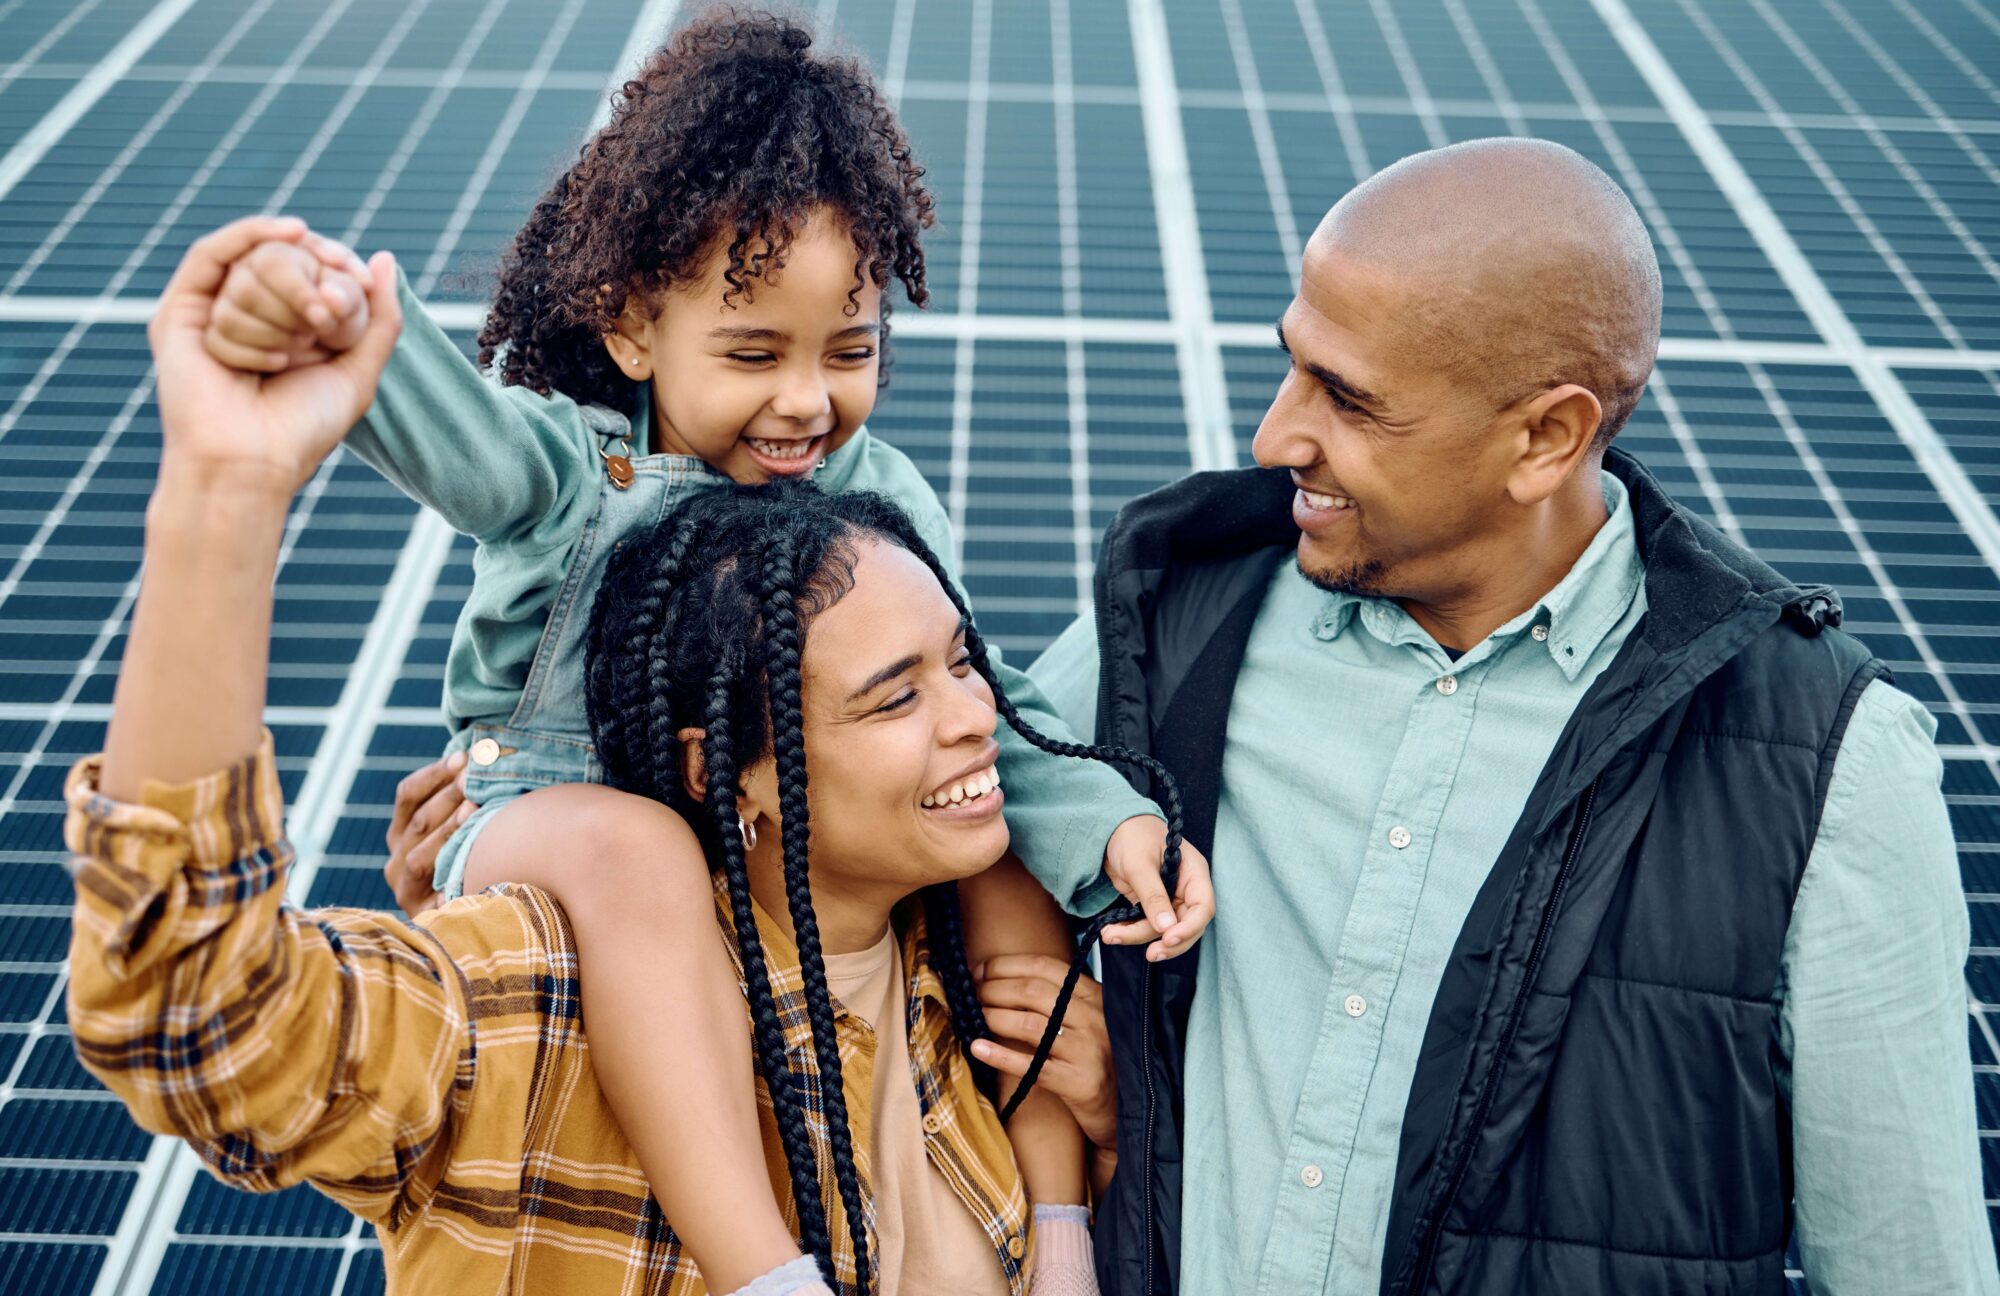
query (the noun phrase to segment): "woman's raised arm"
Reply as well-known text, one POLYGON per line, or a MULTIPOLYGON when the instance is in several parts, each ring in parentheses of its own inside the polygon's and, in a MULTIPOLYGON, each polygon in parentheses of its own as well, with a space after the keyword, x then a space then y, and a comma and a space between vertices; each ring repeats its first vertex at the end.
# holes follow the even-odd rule
POLYGON ((69 1019, 79 1056, 148 1129, 184 1137, 220 1175, 242 1187, 266 1190, 310 1178, 360 1214, 381 1219, 425 1160, 472 1075, 470 1019, 480 1011, 451 953, 475 955, 498 977, 534 958, 533 908, 459 921, 456 946, 383 913, 291 910, 281 903, 291 858, 270 742, 261 725, 274 569, 288 502, 367 404, 397 331, 393 266, 384 256, 372 268, 374 320, 364 341, 335 361, 269 379, 225 369, 202 349, 207 304, 232 258, 260 239, 283 236, 289 224, 259 218, 234 224, 194 246, 171 282, 149 332, 158 369, 163 442, 159 481, 148 511, 146 567, 103 757, 82 762, 69 778, 67 830, 77 889, 70 956, 69 1019))

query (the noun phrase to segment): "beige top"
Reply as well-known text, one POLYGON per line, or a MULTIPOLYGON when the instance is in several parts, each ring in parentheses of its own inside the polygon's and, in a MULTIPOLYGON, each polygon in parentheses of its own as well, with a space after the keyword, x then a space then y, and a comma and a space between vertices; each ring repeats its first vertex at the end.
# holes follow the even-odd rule
POLYGON ((1008 1296, 1009 1284, 985 1230, 930 1160, 906 1037, 907 987, 900 944, 891 932, 876 945, 858 953, 824 956, 830 989, 839 1002, 873 1029, 875 1041, 873 1146, 856 1151, 865 1158, 861 1171, 872 1187, 880 1296, 1008 1296))

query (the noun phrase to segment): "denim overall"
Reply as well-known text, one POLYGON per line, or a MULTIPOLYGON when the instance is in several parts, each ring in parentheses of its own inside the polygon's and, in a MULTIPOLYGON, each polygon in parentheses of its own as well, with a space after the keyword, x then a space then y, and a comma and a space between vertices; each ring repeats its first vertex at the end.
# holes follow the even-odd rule
POLYGON ((591 744, 584 703, 584 660, 591 615, 610 551, 625 535, 654 528, 693 490, 727 483, 730 478, 696 457, 662 454, 631 458, 629 486, 616 487, 608 467, 629 448, 630 422, 620 413, 597 405, 582 410, 590 427, 602 437, 607 470, 597 475, 598 499, 570 557, 558 595, 533 656, 521 697, 505 724, 473 723, 453 734, 446 752, 467 752, 466 785, 468 799, 480 807, 440 850, 433 881, 439 896, 450 900, 463 893, 465 864, 475 838, 502 807, 531 790, 558 784, 602 781, 602 771, 591 744))

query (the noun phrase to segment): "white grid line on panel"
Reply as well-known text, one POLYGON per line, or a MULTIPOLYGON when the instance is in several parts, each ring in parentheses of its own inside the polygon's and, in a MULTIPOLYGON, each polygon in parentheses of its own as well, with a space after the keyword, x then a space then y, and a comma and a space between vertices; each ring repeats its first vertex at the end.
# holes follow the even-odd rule
POLYGON ((1429 145, 1434 148, 1450 143, 1436 104, 1432 97, 1390 0, 1368 0, 1370 9, 1382 34, 1394 65, 1409 94, 1412 105, 1429 145))
POLYGON ((1142 97, 1142 115, 1170 317, 1173 321, 1192 464, 1196 470, 1233 467, 1236 461, 1233 429, 1196 208, 1166 18, 1159 0, 1128 0, 1128 15, 1142 97))
MULTIPOLYGON (((989 102, 983 90, 990 82, 993 15, 993 0, 973 0, 965 142, 957 296, 960 311, 974 315, 977 310, 983 230, 985 171, 989 102)), ((971 431, 976 360, 974 339, 961 335, 955 348, 945 505, 949 517, 955 565, 962 565, 969 494, 971 431)))
MULTIPOLYGON (((300 41, 286 61, 237 116, 228 131, 209 152, 128 256, 104 290, 104 295, 116 295, 130 281, 173 224, 285 88, 299 68, 355 1, 334 0, 300 41)), ((20 265, 0 291, 15 293, 23 286, 122 177, 157 132, 206 79, 188 82, 154 113, 144 128, 20 265)), ((260 16, 270 5, 262 3, 250 9, 218 47, 218 55, 249 32, 254 14, 260 16)))
MULTIPOLYGON (((1862 344, 1849 348, 1822 342, 1668 336, 1661 340, 1661 360, 1729 361, 1805 365, 1847 365, 1855 354, 1864 354, 1884 365, 1901 368, 1985 370, 2000 367, 2000 349, 1963 351, 1937 347, 1903 347, 1862 344)), ((1087 342, 1170 345, 1180 336, 1172 320, 1020 315, 974 316, 909 312, 895 319, 897 337, 1023 341, 1065 341, 1073 338, 1087 342)), ((0 299, 0 323, 103 323, 143 325, 152 317, 153 299, 31 296, 0 299)), ((484 322, 488 308, 483 303, 447 301, 426 303, 426 310, 441 327, 458 332, 476 329, 484 322)), ((1263 347, 1273 343, 1269 325, 1240 322, 1213 322, 1207 330, 1218 345, 1263 347)))
POLYGON ((428 295, 439 282, 468 224, 474 216, 531 106, 537 97, 563 43, 582 12, 584 0, 568 0, 551 26, 522 85, 513 95, 461 197, 413 287, 419 297, 428 295))
MULTIPOLYGON (((1708 116, 1716 125, 1764 127, 1791 124, 1803 129, 1850 132, 1883 131, 1971 136, 2000 135, 2000 119, 1958 118, 1948 114, 1916 116, 1796 112, 1780 109, 1709 109, 1708 116)), ((1332 69, 1336 85, 1326 94, 1264 90, 1262 105, 1273 112, 1331 110, 1338 114, 1418 115, 1426 106, 1441 116, 1488 117, 1502 115, 1506 101, 1502 98, 1347 95, 1338 90, 1338 69, 1332 69)), ((906 77, 893 83, 886 70, 881 80, 886 94, 892 85, 900 87, 893 100, 964 101, 971 92, 965 82, 906 77)), ((448 68, 385 68, 375 79, 379 87, 434 89, 448 74, 448 68)), ((985 92, 990 102, 1049 103, 1055 93, 1050 84, 992 81, 985 92)), ((466 69, 456 82, 466 89, 517 90, 529 74, 519 69, 466 69)), ((1137 107, 1144 101, 1138 86, 1077 85, 1073 92, 1075 102, 1137 107)), ((202 73, 207 84, 264 84, 276 70, 268 64, 223 64, 202 73)), ((1190 89, 1182 92, 1183 106, 1249 108, 1252 100, 1237 89, 1190 89)), ((146 64, 129 68, 119 80, 131 82, 179 82, 194 74, 196 65, 146 64)), ((360 76, 360 67, 301 68, 292 78, 295 85, 346 86, 360 76)), ((1658 107, 1607 104, 1604 111, 1615 121, 1644 124, 1671 124, 1671 117, 1658 107)), ((43 64, 19 71, 20 80, 76 80, 97 64, 43 64)), ((1571 103, 1515 99, 1516 106, 1533 118, 1579 120, 1581 112, 1571 103)), ((546 90, 595 91, 601 87, 596 76, 568 71, 551 71, 541 82, 546 90)), ((1301 22, 1311 43, 1316 32, 1324 50, 1325 29, 1315 16, 1301 22)))
MULTIPOLYGON (((915 0, 898 0, 892 21, 889 51, 883 79, 884 92, 891 104, 899 105, 903 97, 909 92, 908 67, 914 32, 915 0)), ((955 87, 962 94, 970 94, 969 87, 955 87)))
POLYGON ((2000 88, 1954 44, 1943 36, 1933 24, 1908 0, 1890 0, 1897 11, 1916 29, 1959 71, 2000 106, 2000 88))
POLYGON ((46 154, 131 68, 191 6, 194 0, 163 0, 101 60, 0 159, 0 199, 4 199, 18 183, 46 154))
POLYGON ((1477 25, 1461 0, 1442 0, 1489 94, 1493 99, 1511 134, 1526 137, 1533 134, 1525 115, 1509 89, 1477 25))
MULTIPOLYGON (((1837 174, 1799 128, 1789 123, 1778 123, 1777 129, 1934 327, 1957 349, 1966 345, 1957 328, 1837 174)), ((1778 101, 1697 0, 1675 0, 1681 9, 1761 106, 1775 110, 1778 101)))
MULTIPOLYGON (((383 69, 374 79, 375 84, 391 88, 432 89, 447 72, 443 67, 400 67, 383 69)), ((274 64, 226 63, 209 70, 204 77, 209 84, 264 84, 276 71, 274 64)), ((293 77, 293 84, 338 87, 353 84, 362 74, 361 66, 334 64, 300 69, 293 77)), ((130 68, 120 79, 127 82, 178 82, 191 75, 194 64, 147 63, 130 68)), ((487 69, 466 72, 462 84, 475 88, 510 90, 518 88, 527 75, 526 69, 487 69)), ((72 80, 87 73, 96 64, 44 64, 20 71, 23 80, 72 80)), ((600 78, 584 73, 552 71, 543 84, 551 89, 595 92, 601 88, 600 78)), ((0 65, 0 74, 8 69, 0 65)))
POLYGON ((1859 333, 1759 189, 1624 0, 1590 0, 1662 105, 1674 116, 1678 128, 1838 359, 1850 365, 1990 566, 2000 571, 2000 522, 1881 353, 1862 344, 1859 333))
MULTIPOLYGON (((25 279, 114 185, 166 123, 193 94, 201 82, 192 79, 169 96, 70 209, 5 285, 0 285, 0 301, 10 297, 25 279)), ((83 336, 84 330, 80 321, 40 366, 0 418, 0 439, 4 439, 83 336)), ((225 34, 210 57, 218 62, 276 0, 258 0, 225 34)))
MULTIPOLYGON (((1061 290, 1065 317, 1079 316, 1083 310, 1082 269, 1074 96, 1074 74, 1069 0, 1049 0, 1052 80, 1055 88, 1054 119, 1061 290)), ((1079 337, 1064 341, 1067 404, 1066 408, 1075 602, 1078 612, 1088 607, 1094 570, 1093 559, 1086 348, 1079 337)))
POLYGON ((1217 0, 1234 66, 1245 96, 1247 120, 1287 274, 1293 291, 1297 291, 1303 247, 1297 224, 1297 217, 1284 176, 1269 112, 1264 105, 1263 90, 1245 23, 1241 0, 1217 0))
MULTIPOLYGON (((1324 90, 1324 105, 1332 114, 1355 181, 1365 179, 1373 171, 1356 114, 1356 100, 1346 93, 1344 79, 1333 56, 1327 34, 1313 0, 1295 0, 1295 8, 1315 70, 1324 90)), ((1300 96, 1311 104, 1305 111, 1313 111, 1323 105, 1307 96, 1300 96)))
POLYGON ((1961 6, 1965 9, 1997 36, 2000 36, 2000 19, 1977 0, 1960 0, 1961 6))
POLYGON ((54 24, 14 62, 0 69, 0 93, 4 91, 24 73, 39 63, 42 56, 95 10, 103 0, 84 0, 54 24))
MULTIPOLYGON (((1863 128, 1868 139, 1996 285, 2000 287, 2000 265, 1887 134, 1876 127, 1863 128)), ((1765 0, 1747 0, 1821 86, 1846 111, 1858 115, 1860 105, 1782 15, 1765 0)), ((2000 172, 1961 135, 1955 140, 1992 183, 2000 184, 2000 172)), ((1878 63, 1894 78, 1900 71, 1877 46, 1875 50, 1878 63)), ((1835 16, 1846 19, 1850 35, 1867 36, 1842 8, 1835 16)), ((1918 102, 1928 107, 1936 118, 1936 105, 1926 97, 1918 102)), ((1921 96, 1921 88, 1902 79, 1921 96)))
POLYGON ((405 172, 414 155, 453 94, 459 88, 475 55, 504 11, 504 0, 494 0, 483 7, 466 31, 446 68, 400 137, 394 150, 350 219, 340 238, 351 246, 361 239, 405 172))
MULTIPOLYGON (((1902 91, 1921 107, 1938 128, 1952 140, 1991 184, 2000 185, 2000 171, 1897 59, 1887 51, 1839 0, 1821 0, 1822 7, 1832 14, 1849 36, 1868 53, 1873 61, 1886 72, 1902 91)), ((1962 69, 1969 67, 1988 94, 1999 99, 1992 82, 1965 60, 1962 52, 1952 49, 1947 52, 1962 69)), ((1878 134, 1881 128, 1871 124, 1862 128, 1878 134)), ((1921 23, 1935 39, 1935 30, 1927 23, 1921 23)), ((1896 0, 1900 7, 1907 0, 1896 0)))

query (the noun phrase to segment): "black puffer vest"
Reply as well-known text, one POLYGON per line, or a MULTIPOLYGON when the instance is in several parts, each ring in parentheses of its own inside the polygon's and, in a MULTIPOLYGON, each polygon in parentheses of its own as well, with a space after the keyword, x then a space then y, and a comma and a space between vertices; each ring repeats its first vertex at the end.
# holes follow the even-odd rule
MULTIPOLYGON (((1778 988, 1782 947, 1842 732, 1862 688, 1886 672, 1859 642, 1837 631, 1840 604, 1829 589, 1797 587, 1672 501, 1634 459, 1612 450, 1605 465, 1626 485, 1646 574, 1648 613, 1572 715, 1473 907, 1442 977, 1407 1106, 1383 1264, 1384 1294, 1780 1293, 1791 1220, 1790 1119, 1781 1093, 1778 988)), ((1196 475, 1131 503, 1108 532, 1095 585, 1101 657, 1098 739, 1152 752, 1177 774, 1187 806, 1187 837, 1206 852, 1212 844, 1230 697, 1269 577, 1297 546, 1286 473, 1254 470, 1196 475)), ((1120 1170, 1098 1213, 1098 1270, 1106 1293, 1151 1296, 1179 1291, 1185 1039, 1197 960, 1148 965, 1134 949, 1106 949, 1103 973, 1119 1083, 1120 1170)), ((1249 862, 1213 859, 1219 895, 1226 906, 1230 871, 1249 862)))

